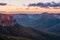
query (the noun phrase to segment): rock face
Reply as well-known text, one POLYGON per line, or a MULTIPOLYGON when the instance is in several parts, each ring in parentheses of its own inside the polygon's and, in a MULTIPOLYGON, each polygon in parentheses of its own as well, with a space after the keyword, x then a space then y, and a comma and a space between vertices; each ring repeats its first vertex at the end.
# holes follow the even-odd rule
POLYGON ((4 26, 2 27, 9 26, 7 27, 11 26, 14 26, 16 24, 16 20, 13 19, 13 17, 7 14, 2 14, 4 15, 0 15, 0 26, 4 26))

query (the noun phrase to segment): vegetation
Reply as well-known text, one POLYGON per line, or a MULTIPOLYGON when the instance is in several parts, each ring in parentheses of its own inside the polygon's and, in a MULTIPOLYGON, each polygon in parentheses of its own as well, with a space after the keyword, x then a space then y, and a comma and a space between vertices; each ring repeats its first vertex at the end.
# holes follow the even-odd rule
POLYGON ((11 36, 2 34, 0 34, 0 40, 31 40, 31 39, 20 37, 11 36))

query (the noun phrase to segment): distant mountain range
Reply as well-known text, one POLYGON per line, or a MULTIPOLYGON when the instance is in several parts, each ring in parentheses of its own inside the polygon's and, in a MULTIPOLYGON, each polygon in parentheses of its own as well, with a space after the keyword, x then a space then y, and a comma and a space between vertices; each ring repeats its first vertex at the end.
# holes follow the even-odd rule
MULTIPOLYGON (((16 19, 17 22, 22 25, 26 26, 31 27, 37 30, 41 30, 45 31, 45 30, 49 32, 51 32, 51 31, 47 29, 50 29, 52 27, 54 28, 52 29, 56 30, 55 27, 53 27, 53 26, 60 24, 60 14, 50 14, 46 12, 45 12, 41 14, 14 14, 12 15, 14 19, 16 19)), ((58 31, 59 26, 57 29, 58 31)), ((59 30, 59 32, 60 32, 60 31, 59 30)), ((55 32, 55 33, 56 33, 57 32, 55 32)), ((59 35, 60 35, 60 34, 59 33, 59 35)))
POLYGON ((43 14, 38 15, 38 14, 34 15, 34 16, 30 14, 30 15, 29 14, 24 14, 24 15, 23 14, 12 14, 12 15, 2 14, 0 15, 0 38, 1 40, 20 40, 21 39, 21 40, 60 40, 59 30, 58 29, 60 25, 59 24, 60 23, 60 19, 58 17, 56 17, 56 15, 52 15, 47 13, 43 13, 43 14), (56 30, 57 27, 57 31, 54 31, 54 30, 56 30), (36 16, 39 16, 36 18, 36 16), (33 16, 33 18, 31 18, 33 16), (19 37, 21 38, 19 39, 19 37), (5 22, 5 21, 7 21, 5 22), (46 25, 44 26, 44 25, 46 25), (13 38, 11 39, 11 38, 13 38), (29 17, 30 16, 30 17, 29 17), (26 22, 25 22, 26 21, 26 22), (31 23, 32 23, 32 24, 31 23), (28 25, 27 25, 28 24, 28 25), (56 25, 56 26, 55 26, 56 25), (46 31, 45 31, 46 30, 46 31), (53 30, 53 31, 52 30, 53 30), (56 33, 57 33, 57 34, 56 33))
POLYGON ((11 15, 15 18, 13 19, 17 19, 15 20, 20 24, 27 26, 36 27, 33 25, 36 24, 37 21, 39 20, 39 21, 44 19, 45 20, 44 18, 46 17, 46 19, 54 19, 52 18, 60 19, 60 18, 59 14, 51 14, 47 13, 44 13, 40 14, 15 14, 11 15), (31 26, 31 25, 32 25, 33 26, 31 26))

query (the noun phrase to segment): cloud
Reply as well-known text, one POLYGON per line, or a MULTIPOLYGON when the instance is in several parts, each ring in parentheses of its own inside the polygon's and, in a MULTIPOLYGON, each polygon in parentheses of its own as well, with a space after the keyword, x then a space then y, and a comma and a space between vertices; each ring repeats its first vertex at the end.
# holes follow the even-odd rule
POLYGON ((54 2, 50 2, 44 3, 41 2, 37 3, 32 3, 27 6, 32 6, 43 7, 47 8, 52 7, 60 7, 60 2, 56 3, 54 2))
POLYGON ((0 3, 0 6, 4 6, 8 4, 6 3, 0 3))

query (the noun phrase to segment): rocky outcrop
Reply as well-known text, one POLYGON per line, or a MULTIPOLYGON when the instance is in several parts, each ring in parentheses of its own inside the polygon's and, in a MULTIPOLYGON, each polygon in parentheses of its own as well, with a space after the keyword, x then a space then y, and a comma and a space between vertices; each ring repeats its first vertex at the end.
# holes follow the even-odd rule
POLYGON ((7 14, 2 14, 4 15, 0 15, 0 26, 4 26, 2 27, 9 26, 14 26, 16 24, 16 20, 13 20, 15 19, 11 16, 7 14))

